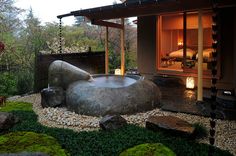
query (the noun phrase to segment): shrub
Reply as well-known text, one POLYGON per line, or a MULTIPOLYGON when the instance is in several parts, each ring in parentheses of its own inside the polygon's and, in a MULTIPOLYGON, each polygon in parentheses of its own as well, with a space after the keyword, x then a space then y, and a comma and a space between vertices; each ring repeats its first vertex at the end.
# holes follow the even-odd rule
POLYGON ((34 80, 34 76, 33 73, 27 70, 23 71, 19 71, 21 72, 17 73, 17 85, 16 83, 17 89, 17 93, 21 95, 29 92, 33 91, 34 80))
POLYGON ((16 95, 15 94, 17 91, 16 85, 16 81, 15 77, 13 73, 5 72, 3 73, 1 73, 0 76, 0 95, 4 96, 8 96, 7 97, 12 95, 16 95))

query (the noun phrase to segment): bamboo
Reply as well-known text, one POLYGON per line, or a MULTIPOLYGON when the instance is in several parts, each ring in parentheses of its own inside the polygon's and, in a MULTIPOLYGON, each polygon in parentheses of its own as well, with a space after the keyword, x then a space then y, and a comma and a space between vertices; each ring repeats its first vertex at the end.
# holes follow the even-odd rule
POLYGON ((125 38, 124 40, 125 36, 125 32, 124 23, 124 18, 121 19, 121 24, 123 27, 123 29, 121 29, 121 75, 124 75, 125 73, 125 55, 124 42, 125 38))
POLYGON ((199 10, 198 19, 198 88, 197 101, 203 101, 203 86, 202 82, 203 78, 202 80, 203 74, 203 35, 202 18, 202 10, 199 10))
POLYGON ((108 52, 109 54, 108 45, 108 27, 106 27, 105 43, 105 74, 108 74, 109 72, 109 61, 108 54, 109 56, 108 52))

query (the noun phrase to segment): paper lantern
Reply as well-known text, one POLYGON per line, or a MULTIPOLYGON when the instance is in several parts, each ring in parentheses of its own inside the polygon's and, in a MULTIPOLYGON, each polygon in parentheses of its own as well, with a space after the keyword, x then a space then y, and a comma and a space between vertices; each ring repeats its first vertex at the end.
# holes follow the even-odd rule
POLYGON ((115 69, 115 75, 121 75, 121 69, 115 69))
POLYGON ((186 88, 189 89, 194 89, 195 86, 194 81, 194 77, 187 77, 186 80, 186 88))

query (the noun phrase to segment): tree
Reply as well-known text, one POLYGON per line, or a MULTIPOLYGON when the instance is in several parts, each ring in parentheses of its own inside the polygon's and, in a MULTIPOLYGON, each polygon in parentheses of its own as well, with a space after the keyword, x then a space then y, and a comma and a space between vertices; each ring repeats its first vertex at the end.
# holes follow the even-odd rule
POLYGON ((4 66, 8 71, 10 68, 12 63, 13 65, 14 63, 14 61, 12 61, 14 56, 13 55, 17 50, 15 37, 20 29, 19 28, 20 24, 21 25, 20 19, 19 21, 18 15, 22 12, 22 10, 14 6, 14 1, 12 0, 0 0, 0 41, 4 43, 5 47, 5 49, 3 52, 0 56, 0 65, 4 66))
POLYGON ((14 6, 14 1, 12 0, 0 0, 0 40, 5 46, 4 45, 4 50, 0 55, 0 64, 1 68, 0 81, 0 94, 5 96, 10 95, 14 95, 16 92, 16 79, 15 75, 11 72, 10 71, 15 67, 16 61, 15 63, 16 58, 14 54, 18 51, 17 44, 17 36, 20 29, 20 25, 22 24, 19 19, 18 16, 22 11, 22 10, 14 6))
POLYGON ((30 8, 26 19, 24 20, 25 26, 20 33, 19 39, 18 42, 20 46, 19 47, 19 55, 18 60, 22 62, 21 63, 20 65, 21 69, 18 73, 18 78, 17 85, 18 89, 21 94, 26 93, 33 90, 34 78, 35 62, 35 58, 39 51, 44 49, 47 48, 46 40, 43 35, 43 31, 42 27, 38 18, 34 17, 32 8, 30 8))

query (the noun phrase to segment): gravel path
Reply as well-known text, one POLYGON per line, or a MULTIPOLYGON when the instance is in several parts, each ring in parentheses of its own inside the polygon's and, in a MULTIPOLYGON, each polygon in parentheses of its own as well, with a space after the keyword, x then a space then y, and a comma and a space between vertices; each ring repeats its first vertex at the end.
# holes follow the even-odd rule
MULTIPOLYGON (((38 115, 38 119, 40 123, 49 127, 68 128, 78 132, 83 131, 99 130, 99 126, 98 124, 101 117, 96 117, 81 115, 69 111, 65 108, 42 108, 40 104, 41 102, 41 98, 40 94, 27 95, 29 96, 11 98, 8 100, 12 100, 28 102, 33 104, 33 109, 38 115)), ((138 125, 143 127, 145 126, 145 122, 149 115, 163 116, 164 115, 170 115, 178 117, 187 121, 190 123, 201 123, 209 130, 210 126, 209 125, 209 118, 192 115, 180 113, 175 113, 163 111, 159 109, 155 109, 144 113, 139 113, 132 115, 123 115, 124 118, 130 123, 138 125)), ((236 155, 236 121, 217 120, 216 131, 216 146, 222 149, 229 150, 232 154, 236 155)), ((208 143, 208 138, 197 140, 202 143, 208 143)))

